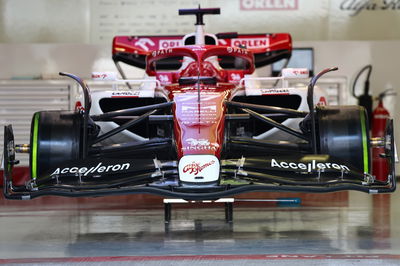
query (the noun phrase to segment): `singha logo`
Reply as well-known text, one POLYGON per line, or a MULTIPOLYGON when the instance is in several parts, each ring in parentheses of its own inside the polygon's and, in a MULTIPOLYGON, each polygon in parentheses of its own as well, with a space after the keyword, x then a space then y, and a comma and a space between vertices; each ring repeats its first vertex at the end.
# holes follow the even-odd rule
POLYGON ((190 138, 185 141, 189 143, 189 144, 194 146, 198 145, 202 145, 207 146, 205 145, 210 145, 210 142, 206 139, 196 139, 190 138))
POLYGON ((200 163, 192 161, 194 162, 191 163, 186 165, 183 169, 183 173, 193 174, 196 175, 204 169, 209 166, 215 163, 215 161, 213 160, 201 166, 200 163))
POLYGON ((190 138, 185 141, 190 145, 183 148, 185 150, 198 150, 196 151, 205 150, 214 150, 214 151, 218 149, 219 145, 218 143, 210 143, 209 140, 205 139, 198 139, 190 138))

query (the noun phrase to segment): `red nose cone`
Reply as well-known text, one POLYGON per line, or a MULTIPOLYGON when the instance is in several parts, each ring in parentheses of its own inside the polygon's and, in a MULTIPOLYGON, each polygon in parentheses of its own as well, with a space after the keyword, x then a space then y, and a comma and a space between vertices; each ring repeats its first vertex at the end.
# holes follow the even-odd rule
POLYGON ((174 110, 176 118, 174 124, 174 130, 179 159, 184 155, 205 154, 209 154, 217 156, 219 158, 221 154, 223 143, 225 119, 225 107, 224 103, 229 95, 229 90, 218 88, 202 88, 200 94, 194 87, 194 90, 186 91, 182 90, 173 93, 173 97, 175 102, 175 106, 174 110))

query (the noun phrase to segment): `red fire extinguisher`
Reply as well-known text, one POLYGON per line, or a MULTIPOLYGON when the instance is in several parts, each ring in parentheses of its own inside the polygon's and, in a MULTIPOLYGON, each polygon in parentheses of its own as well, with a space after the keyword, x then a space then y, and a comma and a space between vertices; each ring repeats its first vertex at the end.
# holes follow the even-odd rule
MULTIPOLYGON (((380 138, 385 137, 385 131, 388 119, 390 119, 390 115, 387 109, 383 105, 383 97, 390 95, 394 95, 393 89, 389 89, 379 94, 378 99, 379 100, 378 105, 374 110, 372 114, 372 138, 380 138)), ((385 147, 373 147, 372 150, 372 163, 373 161, 372 171, 375 178, 378 181, 386 182, 389 172, 389 167, 388 160, 380 155, 385 153, 385 147)))

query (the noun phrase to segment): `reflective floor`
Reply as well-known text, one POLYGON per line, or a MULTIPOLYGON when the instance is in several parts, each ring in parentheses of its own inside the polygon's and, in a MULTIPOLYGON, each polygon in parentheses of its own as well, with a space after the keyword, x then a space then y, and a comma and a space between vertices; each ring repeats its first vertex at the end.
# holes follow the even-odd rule
MULTIPOLYGON (((80 199, 45 197, 29 201, 16 201, 0 200, 0 263, 12 263, 32 261, 36 258, 44 260, 48 258, 83 258, 135 256, 151 256, 208 255, 211 260, 213 255, 249 255, 253 256, 264 255, 268 258, 287 258, 288 254, 305 258, 316 255, 355 255, 367 257, 377 254, 386 259, 394 259, 394 264, 400 263, 400 191, 393 194, 379 195, 369 195, 357 192, 345 192, 325 194, 298 194, 256 193, 241 195, 240 198, 263 198, 274 199, 283 197, 301 198, 302 204, 285 206, 269 202, 234 202, 233 223, 225 222, 224 206, 220 204, 173 204, 171 220, 169 224, 164 223, 164 211, 161 197, 142 195, 80 199)), ((221 262, 217 259, 212 265, 221 262)))

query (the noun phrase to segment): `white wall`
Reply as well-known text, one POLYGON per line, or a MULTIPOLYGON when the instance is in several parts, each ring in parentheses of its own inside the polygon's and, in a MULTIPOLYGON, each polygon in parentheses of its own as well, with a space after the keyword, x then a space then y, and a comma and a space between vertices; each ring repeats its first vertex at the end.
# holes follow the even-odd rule
POLYGON ((90 0, 0 0, 0 42, 6 43, 86 43, 89 41, 90 25, 89 21, 90 17, 90 0))

